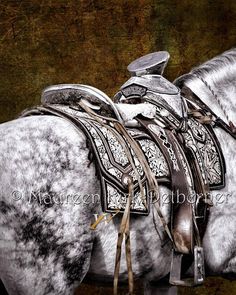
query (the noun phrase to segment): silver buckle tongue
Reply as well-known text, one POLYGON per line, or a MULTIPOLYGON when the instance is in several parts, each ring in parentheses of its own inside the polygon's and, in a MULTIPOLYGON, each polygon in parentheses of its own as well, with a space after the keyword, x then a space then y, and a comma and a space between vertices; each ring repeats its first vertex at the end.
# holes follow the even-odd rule
POLYGON ((169 279, 170 284, 180 286, 186 286, 190 287, 203 284, 205 277, 204 256, 203 248, 201 247, 195 246, 194 249, 194 256, 193 254, 194 262, 194 277, 192 278, 182 278, 181 273, 183 255, 185 255, 183 253, 179 253, 174 250, 173 250, 171 266, 170 275, 170 281, 169 279))

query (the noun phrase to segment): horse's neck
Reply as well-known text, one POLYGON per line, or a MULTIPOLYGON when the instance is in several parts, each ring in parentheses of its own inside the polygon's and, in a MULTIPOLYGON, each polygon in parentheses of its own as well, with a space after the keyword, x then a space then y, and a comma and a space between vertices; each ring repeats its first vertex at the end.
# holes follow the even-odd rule
POLYGON ((236 88, 235 81, 227 79, 223 80, 223 79, 218 83, 210 83, 206 80, 201 80, 200 77, 189 81, 186 81, 185 85, 190 88, 193 93, 197 96, 219 117, 226 123, 233 122, 236 126, 236 100, 235 102, 236 94, 236 88))

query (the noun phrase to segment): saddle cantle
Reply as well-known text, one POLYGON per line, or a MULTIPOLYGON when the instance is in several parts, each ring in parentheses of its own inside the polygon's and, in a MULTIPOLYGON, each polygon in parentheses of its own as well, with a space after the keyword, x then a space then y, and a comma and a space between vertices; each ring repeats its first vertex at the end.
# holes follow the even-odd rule
POLYGON ((98 89, 94 87, 86 85, 80 84, 61 84, 57 85, 53 85, 48 87, 43 90, 41 100, 42 104, 56 104, 67 105, 76 104, 82 98, 89 107, 96 111, 103 111, 108 116, 113 115, 118 121, 122 122, 122 119, 114 103, 105 93, 98 89))

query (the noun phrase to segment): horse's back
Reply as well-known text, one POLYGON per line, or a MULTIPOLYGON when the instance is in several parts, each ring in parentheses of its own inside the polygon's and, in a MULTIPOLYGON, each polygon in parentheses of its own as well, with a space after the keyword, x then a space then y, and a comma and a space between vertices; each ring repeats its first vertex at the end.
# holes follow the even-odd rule
POLYGON ((57 178, 59 174, 75 170, 77 166, 85 165, 86 160, 88 162, 85 136, 80 131, 75 129, 70 123, 60 118, 51 116, 36 116, 23 118, 5 123, 0 125, 0 168, 1 174, 0 180, 2 185, 4 185, 4 178, 8 177, 12 184, 24 185, 25 184, 33 186, 45 177, 45 181, 51 182, 57 178))

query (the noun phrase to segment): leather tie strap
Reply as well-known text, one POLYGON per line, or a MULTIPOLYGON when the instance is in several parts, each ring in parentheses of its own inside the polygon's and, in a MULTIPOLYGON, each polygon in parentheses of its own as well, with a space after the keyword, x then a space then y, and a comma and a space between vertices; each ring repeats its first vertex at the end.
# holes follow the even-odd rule
POLYGON ((117 246, 115 263, 114 278, 114 295, 118 295, 118 283, 120 266, 122 247, 123 240, 125 236, 126 265, 127 263, 128 276, 129 290, 129 294, 132 295, 134 291, 133 273, 132 268, 131 254, 130 239, 130 231, 129 227, 130 223, 130 210, 131 202, 133 195, 133 183, 131 180, 128 184, 129 192, 125 209, 120 226, 120 227, 118 235, 117 246))

